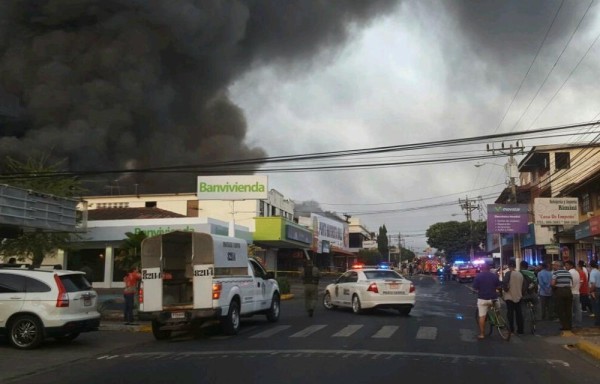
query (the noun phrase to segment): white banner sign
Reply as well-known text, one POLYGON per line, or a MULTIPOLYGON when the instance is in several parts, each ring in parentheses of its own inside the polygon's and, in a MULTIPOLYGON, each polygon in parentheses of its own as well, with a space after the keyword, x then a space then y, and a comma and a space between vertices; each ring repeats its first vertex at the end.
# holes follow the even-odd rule
POLYGON ((199 176, 197 182, 197 194, 198 200, 242 200, 267 199, 268 195, 268 179, 266 175, 252 175, 248 176, 199 176))
POLYGON ((535 224, 544 225, 575 225, 579 224, 579 207, 577 198, 569 197, 558 197, 556 198, 535 198, 534 203, 534 220, 535 224))

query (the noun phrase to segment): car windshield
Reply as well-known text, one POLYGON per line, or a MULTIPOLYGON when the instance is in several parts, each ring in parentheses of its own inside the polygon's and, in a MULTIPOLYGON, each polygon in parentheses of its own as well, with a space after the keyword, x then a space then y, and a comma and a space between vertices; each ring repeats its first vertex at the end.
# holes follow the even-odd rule
POLYGON ((364 273, 367 279, 371 280, 376 279, 398 279, 402 278, 399 274, 394 271, 388 270, 378 270, 376 271, 364 271, 364 273))

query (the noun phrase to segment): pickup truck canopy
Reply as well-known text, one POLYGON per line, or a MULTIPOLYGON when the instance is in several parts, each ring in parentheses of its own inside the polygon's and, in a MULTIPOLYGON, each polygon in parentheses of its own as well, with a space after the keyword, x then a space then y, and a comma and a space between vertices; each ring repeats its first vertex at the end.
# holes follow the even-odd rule
POLYGON ((213 264, 215 268, 247 268, 248 257, 247 252, 247 244, 245 240, 236 238, 197 232, 175 231, 168 233, 147 238, 143 240, 141 250, 141 262, 143 268, 185 269, 186 265, 213 264))

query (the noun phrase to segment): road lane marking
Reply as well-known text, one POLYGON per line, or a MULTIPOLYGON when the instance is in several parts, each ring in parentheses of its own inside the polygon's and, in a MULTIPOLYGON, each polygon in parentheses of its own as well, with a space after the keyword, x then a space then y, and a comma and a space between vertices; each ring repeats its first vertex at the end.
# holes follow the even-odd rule
POLYGON ((296 338, 307 337, 316 332, 326 327, 328 325, 313 325, 303 329, 303 330, 292 335, 290 337, 296 338))
POLYGON ((392 336, 399 328, 399 326, 383 326, 379 331, 372 336, 372 338, 388 338, 392 336))
POLYGON ((364 326, 362 325, 348 325, 338 332, 332 335, 332 337, 346 337, 350 336, 364 326))
POLYGON ((290 325, 279 325, 267 330, 249 337, 250 338, 265 338, 270 337, 291 327, 290 325))
POLYGON ((418 330, 416 337, 416 339, 418 339, 435 340, 437 337, 437 327, 430 327, 421 326, 418 330))
MULTIPOLYGON (((510 362, 520 364, 528 364, 535 363, 555 366, 570 367, 569 363, 563 360, 555 359, 533 358, 525 359, 521 356, 493 356, 471 355, 450 354, 423 352, 383 351, 359 350, 323 350, 311 349, 289 350, 269 350, 240 350, 210 351, 191 351, 175 353, 167 352, 144 352, 119 355, 111 355, 110 358, 129 358, 152 359, 162 358, 169 359, 174 359, 184 355, 190 358, 196 357, 201 358, 210 358, 226 356, 253 356, 288 357, 295 358, 295 356, 309 357, 318 356, 336 358, 360 357, 381 358, 408 358, 431 359, 442 359, 452 361, 468 360, 471 362, 480 362, 486 364, 493 362, 510 362)), ((106 360, 106 356, 100 356, 96 360, 106 360)))

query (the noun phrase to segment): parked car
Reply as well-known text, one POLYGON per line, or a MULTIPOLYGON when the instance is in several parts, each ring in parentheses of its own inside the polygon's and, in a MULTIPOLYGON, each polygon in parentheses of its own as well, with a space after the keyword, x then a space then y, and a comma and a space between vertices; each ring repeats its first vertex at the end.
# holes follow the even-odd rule
POLYGON ((86 279, 83 272, 78 271, 22 268, 3 265, 0 269, 0 334, 7 335, 9 342, 17 349, 32 349, 38 347, 46 338, 54 338, 63 342, 69 342, 78 337, 80 333, 98 330, 100 322, 100 314, 97 310, 97 294, 86 279))
POLYGON ((412 282, 393 270, 374 267, 359 267, 350 270, 341 275, 334 283, 328 285, 325 289, 323 302, 324 308, 333 309, 337 307, 350 307, 354 313, 361 313, 364 309, 385 308, 397 309, 402 315, 408 315, 415 304, 415 287, 412 282))

